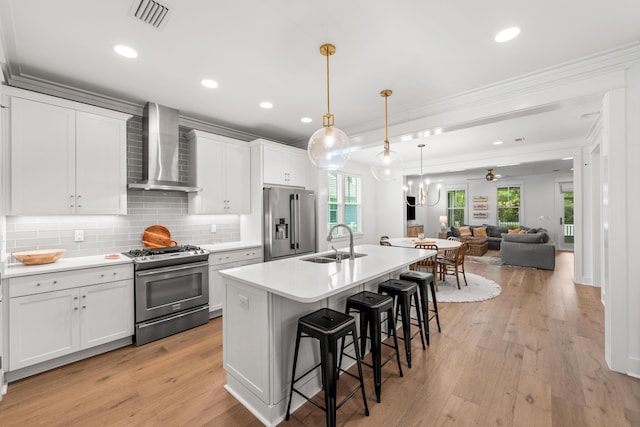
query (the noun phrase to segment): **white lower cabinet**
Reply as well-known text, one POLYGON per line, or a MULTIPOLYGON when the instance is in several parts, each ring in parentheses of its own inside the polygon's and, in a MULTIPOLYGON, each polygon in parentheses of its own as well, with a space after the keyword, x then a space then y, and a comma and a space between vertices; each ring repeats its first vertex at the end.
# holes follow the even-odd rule
POLYGON ((80 288, 81 299, 80 314, 80 342, 81 350, 133 335, 134 316, 133 299, 134 294, 132 281, 120 281, 80 288))
POLYGON ((9 301, 9 371, 13 371, 133 335, 134 321, 134 304, 132 266, 84 269, 60 273, 52 273, 8 279, 11 297, 9 301), (89 277, 95 284, 78 286, 78 282, 85 282, 89 277))
POLYGON ((13 298, 10 301, 10 340, 9 369, 14 370, 69 354, 78 350, 80 337, 79 332, 78 293, 77 289, 71 289, 13 298))
POLYGON ((209 309, 210 313, 219 310, 223 309, 224 293, 223 279, 219 272, 225 269, 239 267, 258 263, 262 262, 263 258, 262 247, 254 247, 247 249, 212 253, 209 258, 210 269, 209 274, 209 309))

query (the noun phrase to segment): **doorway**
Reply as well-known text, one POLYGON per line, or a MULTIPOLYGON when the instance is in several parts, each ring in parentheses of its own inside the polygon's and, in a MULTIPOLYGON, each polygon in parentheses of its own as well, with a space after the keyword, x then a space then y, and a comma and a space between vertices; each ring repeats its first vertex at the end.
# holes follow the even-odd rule
POLYGON ((557 223, 556 236, 558 236, 557 243, 559 250, 574 251, 574 199, 573 182, 557 182, 558 189, 557 193, 556 204, 558 210, 557 215, 559 218, 559 222, 557 223))

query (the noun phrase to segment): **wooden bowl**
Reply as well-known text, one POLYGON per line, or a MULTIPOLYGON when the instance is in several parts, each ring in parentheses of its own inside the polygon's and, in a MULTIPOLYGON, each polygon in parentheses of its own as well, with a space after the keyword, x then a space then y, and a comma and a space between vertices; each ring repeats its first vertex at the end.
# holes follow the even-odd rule
POLYGON ((38 250, 18 252, 11 254, 25 265, 38 265, 52 263, 58 260, 62 256, 66 249, 51 249, 49 250, 38 250))
POLYGON ((147 227, 144 232, 142 238, 143 244, 148 248, 155 248, 171 246, 177 246, 177 242, 171 239, 171 235, 169 230, 165 226, 159 225, 152 225, 154 226, 147 227))

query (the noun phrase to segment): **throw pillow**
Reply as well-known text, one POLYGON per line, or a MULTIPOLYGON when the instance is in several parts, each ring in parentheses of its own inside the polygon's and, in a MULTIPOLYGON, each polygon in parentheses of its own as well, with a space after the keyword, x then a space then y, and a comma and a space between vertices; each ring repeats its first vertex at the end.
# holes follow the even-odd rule
POLYGON ((488 237, 487 234, 487 229, 484 227, 477 227, 473 229, 473 235, 477 237, 488 237))
POLYGON ((460 237, 459 229, 457 227, 453 226, 451 226, 451 233, 453 237, 460 237))
POLYGON ((465 226, 463 227, 459 227, 458 230, 461 237, 466 236, 471 236, 471 230, 469 226, 465 226))
POLYGON ((508 234, 520 234, 520 230, 514 229, 509 229, 508 232, 508 234))
POLYGON ((520 229, 518 232, 518 234, 527 234, 527 231, 523 229, 520 229))

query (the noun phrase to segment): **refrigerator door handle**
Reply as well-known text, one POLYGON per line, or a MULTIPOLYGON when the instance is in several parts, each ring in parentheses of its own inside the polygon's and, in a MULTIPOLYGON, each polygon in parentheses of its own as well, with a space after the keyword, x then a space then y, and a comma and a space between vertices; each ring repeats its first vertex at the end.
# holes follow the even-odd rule
POLYGON ((296 210, 295 199, 295 195, 291 193, 290 198, 290 220, 291 224, 290 241, 290 249, 295 249, 297 240, 296 218, 295 214, 296 210))
POLYGON ((296 231, 296 250, 299 249, 299 245, 300 241, 299 242, 300 230, 300 220, 301 222, 300 214, 301 210, 300 199, 298 194, 296 194, 296 216, 295 220, 296 224, 295 223, 296 231))

